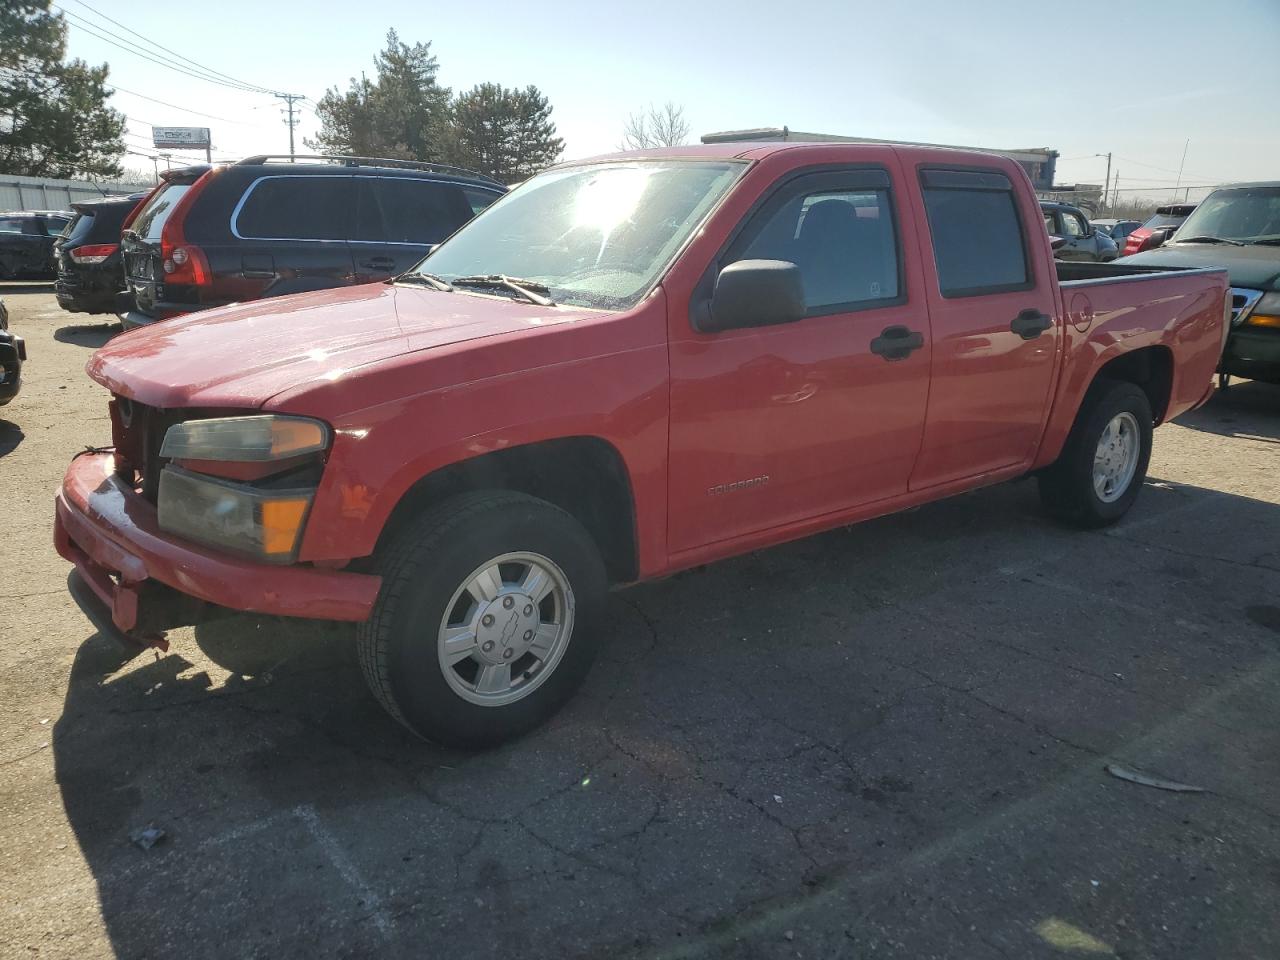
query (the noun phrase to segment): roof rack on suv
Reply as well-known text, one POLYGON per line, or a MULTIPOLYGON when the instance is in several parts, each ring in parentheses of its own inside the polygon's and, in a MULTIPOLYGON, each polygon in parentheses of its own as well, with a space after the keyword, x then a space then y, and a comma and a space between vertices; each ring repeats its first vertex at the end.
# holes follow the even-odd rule
POLYGON ((338 155, 305 155, 268 154, 250 156, 238 161, 236 165, 256 165, 265 163, 271 160, 306 160, 333 161, 348 166, 378 166, 420 170, 463 175, 504 186, 500 181, 493 177, 463 167, 446 164, 397 159, 338 155))

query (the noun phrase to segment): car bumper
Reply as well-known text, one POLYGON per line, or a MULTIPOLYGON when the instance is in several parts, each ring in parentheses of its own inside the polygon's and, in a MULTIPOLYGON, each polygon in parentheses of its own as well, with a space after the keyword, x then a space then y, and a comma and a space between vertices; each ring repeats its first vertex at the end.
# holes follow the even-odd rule
POLYGON ((1234 328, 1229 335, 1220 366, 1222 372, 1246 378, 1280 384, 1280 331, 1259 330, 1254 332, 1246 328, 1234 328))
POLYGON ((21 367, 27 356, 24 342, 22 338, 6 331, 0 331, 0 406, 7 404, 18 394, 21 384, 21 367))
POLYGON ((302 566, 276 566, 239 558, 174 538, 159 528, 154 507, 115 475, 112 453, 87 453, 72 460, 55 499, 55 548, 62 557, 74 564, 82 580, 107 607, 112 622, 123 633, 175 627, 199 619, 194 610, 202 602, 226 609, 301 618, 363 622, 370 614, 382 581, 378 576, 302 566), (163 606, 162 617, 149 616, 148 605, 163 606))
POLYGON ((106 277, 98 282, 60 274, 54 285, 55 297, 60 307, 70 312, 103 313, 115 313, 116 291, 113 284, 106 277))

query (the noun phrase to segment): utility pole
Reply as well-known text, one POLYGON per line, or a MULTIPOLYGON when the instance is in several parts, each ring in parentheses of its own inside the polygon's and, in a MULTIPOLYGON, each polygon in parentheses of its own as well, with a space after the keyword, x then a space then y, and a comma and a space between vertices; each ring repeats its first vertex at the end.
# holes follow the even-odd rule
POLYGON ((1112 206, 1113 208, 1118 205, 1119 180, 1120 180, 1118 168, 1117 167, 1113 188, 1113 195, 1112 206))
POLYGON ((1103 195, 1104 201, 1109 194, 1111 181, 1112 152, 1108 152, 1106 155, 1107 161, 1107 169, 1103 195))
POLYGON ((290 162, 294 162, 295 155, 294 136, 295 128, 299 122, 299 118, 295 117, 295 102, 305 99, 304 95, 284 93, 277 93, 273 96, 286 101, 287 117, 285 121, 289 129, 289 150, 290 162))

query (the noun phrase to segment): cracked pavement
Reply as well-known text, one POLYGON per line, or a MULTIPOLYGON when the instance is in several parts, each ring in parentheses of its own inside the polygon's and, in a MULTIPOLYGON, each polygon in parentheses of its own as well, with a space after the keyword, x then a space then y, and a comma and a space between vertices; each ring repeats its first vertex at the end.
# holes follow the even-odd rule
POLYGON ((173 633, 170 653, 129 655, 96 635, 64 591, 67 568, 50 546, 51 493, 73 451, 106 440, 105 395, 81 373, 90 350, 111 334, 91 318, 63 313, 40 287, 0 287, 14 327, 30 345, 24 393, 0 414, 0 473, 7 505, 0 711, 0 957, 292 957, 821 958, 1280 957, 1280 723, 1280 389, 1245 382, 1157 435, 1150 480, 1129 520, 1101 534, 1057 528, 1038 513, 1033 483, 1008 484, 611 595, 609 636, 583 692, 542 730, 501 750, 467 755, 419 743, 381 712, 363 686, 348 629, 241 616, 173 633), (1173 794, 1108 777, 1107 762, 1206 788, 1203 794, 1173 794), (167 836, 147 852, 130 843, 131 832, 153 824, 167 836))

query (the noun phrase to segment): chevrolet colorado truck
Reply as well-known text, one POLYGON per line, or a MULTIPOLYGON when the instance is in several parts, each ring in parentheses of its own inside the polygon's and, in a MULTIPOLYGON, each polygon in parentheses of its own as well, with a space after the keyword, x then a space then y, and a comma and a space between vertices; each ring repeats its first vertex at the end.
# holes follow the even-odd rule
POLYGON ((503 197, 408 272, 384 282, 220 308, 122 335, 91 357, 86 370, 108 393, 114 445, 76 456, 56 497, 56 547, 77 569, 68 580, 86 612, 109 633, 163 645, 163 631, 230 610, 355 622, 360 661, 373 693, 393 717, 427 739, 478 747, 518 735, 546 719, 582 683, 600 639, 606 590, 1033 473, 1049 511, 1071 524, 1092 528, 1118 521, 1140 494, 1155 426, 1200 404, 1209 396, 1232 305, 1222 270, 1127 271, 1122 265, 1056 262, 1031 183, 1013 161, 980 153, 885 144, 714 145, 617 155, 550 168, 503 197))

